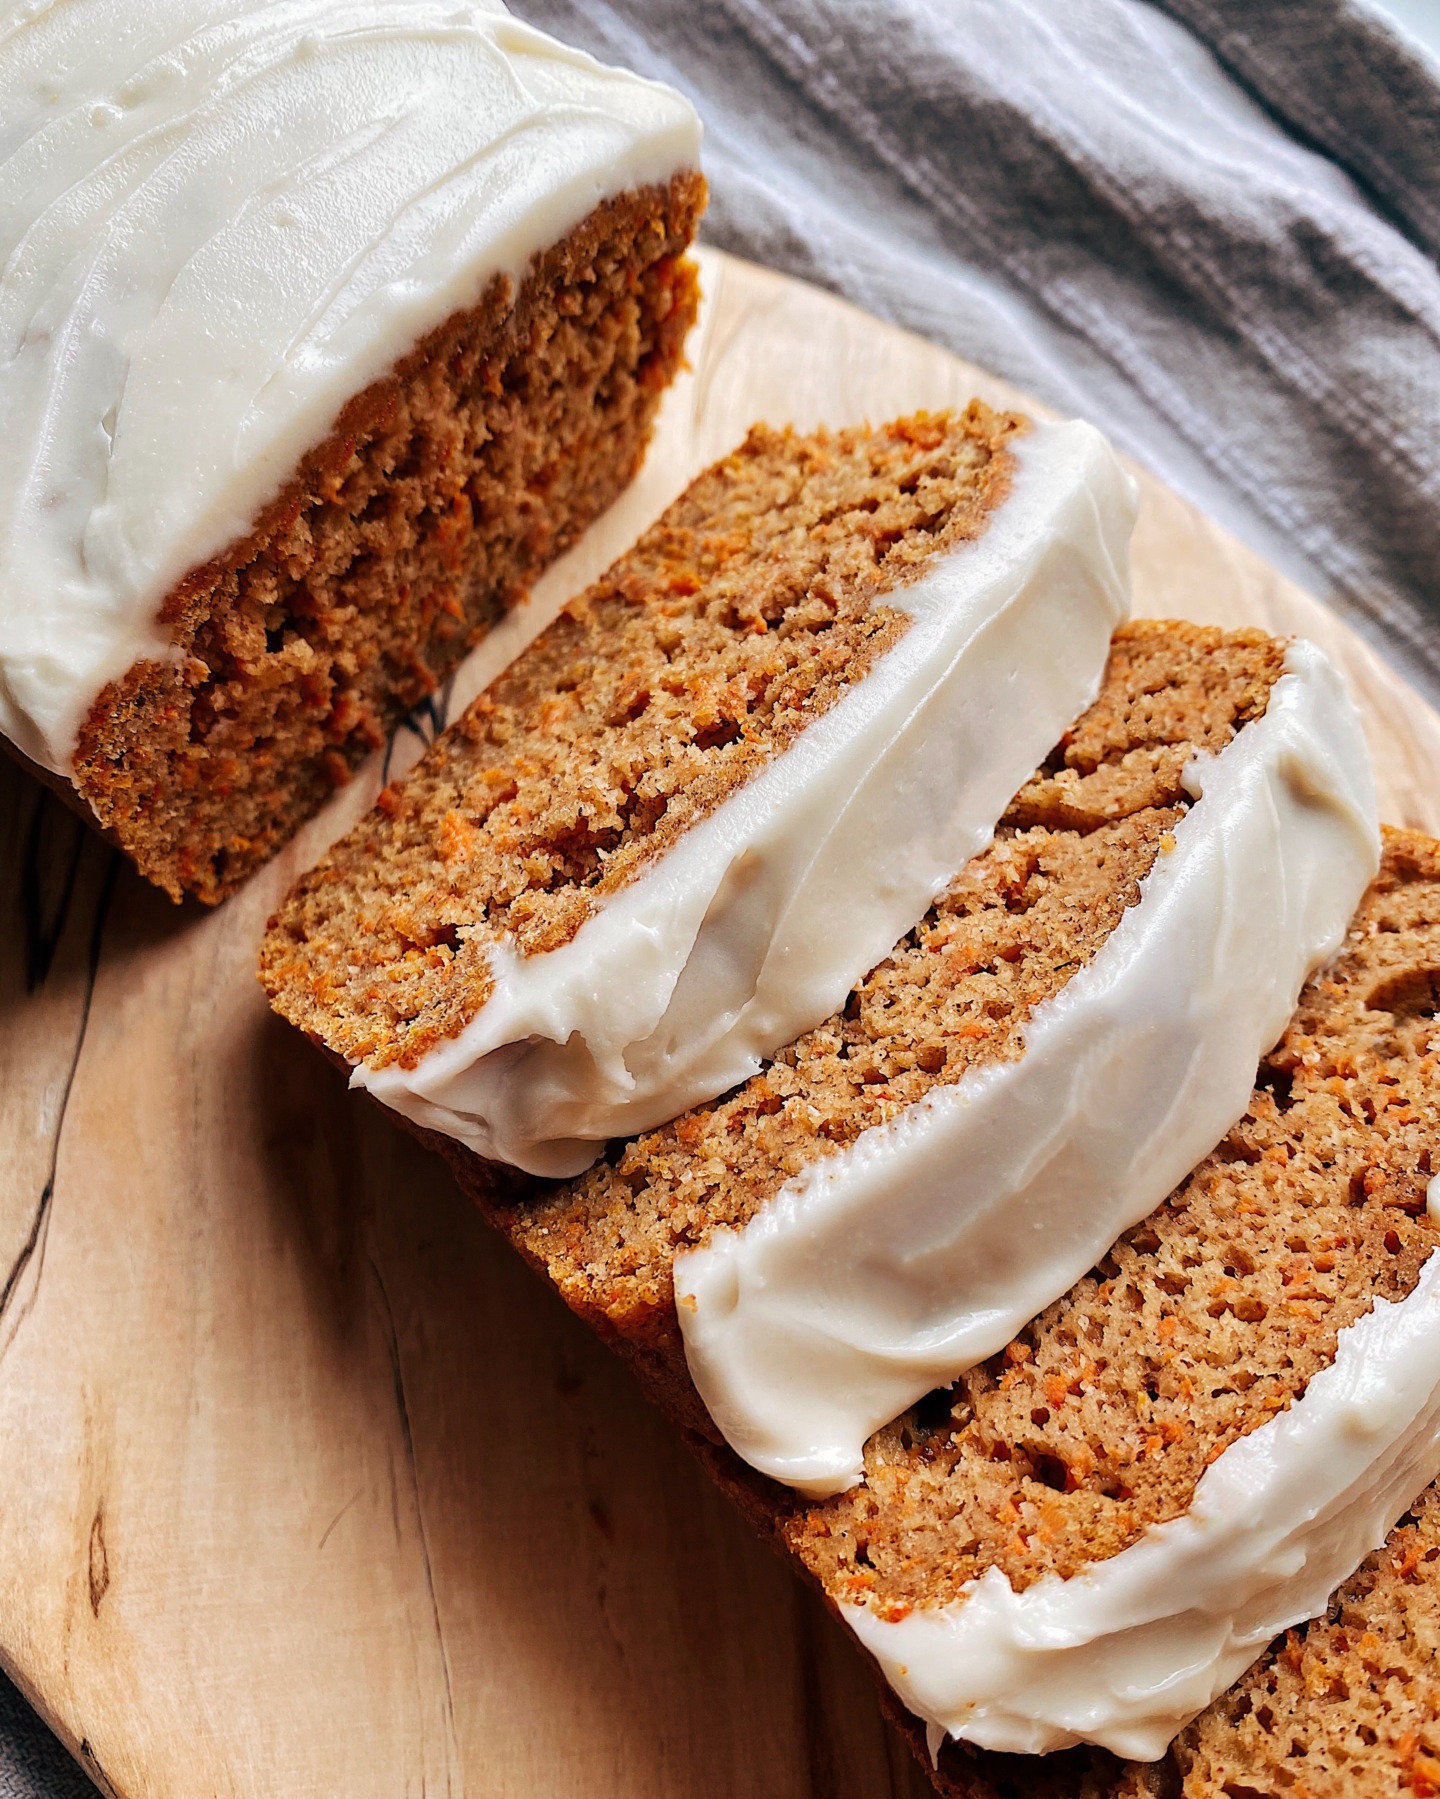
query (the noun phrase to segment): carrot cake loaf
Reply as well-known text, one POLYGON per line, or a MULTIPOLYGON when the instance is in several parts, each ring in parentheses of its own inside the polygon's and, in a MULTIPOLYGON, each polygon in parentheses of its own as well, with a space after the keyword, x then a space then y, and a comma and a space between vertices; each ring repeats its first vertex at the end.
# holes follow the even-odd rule
POLYGON ((1085 424, 1034 425, 974 403, 966 410, 807 436, 756 428, 740 449, 713 467, 447 731, 413 773, 303 879, 270 925, 260 971, 276 1009, 354 1067, 353 1081, 419 1125, 448 1134, 481 1156, 549 1177, 578 1174, 612 1138, 650 1127, 753 1076, 767 1054, 828 1015, 989 837, 1011 794, 1098 691, 1112 632, 1125 612, 1133 488, 1102 438, 1085 424))
MULTIPOLYGON (((1226 1713, 1207 1710, 1236 1679, 1284 1688, 1285 1731, 1325 1730, 1320 1686, 1300 1689, 1266 1645, 1319 1614, 1440 1469, 1440 1264, 1428 1201, 1440 1114, 1434 1021, 1440 951, 1440 845, 1391 832, 1379 868, 1363 746, 1332 674, 1308 645, 1144 622, 1117 633, 1101 695, 1012 801, 994 838, 836 1012, 737 1089, 609 1152, 580 1179, 546 1191, 508 1186, 451 1137, 430 1136, 495 1223, 628 1360, 727 1489, 823 1589, 931 1737, 1017 1753, 1088 1744, 1143 1763, 1226 1765, 1226 1713), (867 1433, 848 1487, 832 1471, 807 1495, 754 1470, 724 1440, 686 1368, 697 1263, 849 1165, 848 1229, 817 1235, 778 1275, 804 1302, 756 1326, 777 1365, 762 1400, 797 1372, 804 1405, 854 1420, 891 1402, 895 1367, 912 1372, 911 1398, 867 1433), (1080 1086, 1060 1090, 1053 1126, 1014 1088, 1006 1111, 1024 1163, 985 1122, 986 1082, 1018 1079, 1054 1029, 1080 1086), (1264 1000, 1229 991, 1239 1050, 1228 1052, 1214 1014, 1231 939, 1264 1000), (1248 1063, 1241 1093, 1198 1151, 1187 1113, 1248 1063), (894 1243, 866 1204, 867 1140, 894 1208, 894 1243), (1184 1103, 1146 1107, 1133 1046, 1149 1047, 1158 1086, 1184 1103), (1317 964, 1287 1025, 1274 1011, 1300 964, 1317 964), (978 1087, 977 1124, 957 1124, 945 1093, 978 1087), (1137 1223, 1138 1160, 1166 1183, 1137 1223), (1066 1290, 1034 1304, 1033 1267, 1052 1283, 1074 1249, 1066 1290), (819 1253, 837 1270, 829 1309, 810 1265, 819 1253), (1073 1201, 1039 1176, 1071 1157, 1073 1201), (858 1407, 823 1387, 824 1375, 863 1390, 858 1407), (938 1165, 950 1156, 950 1207, 942 1207, 938 1165), (1161 984, 1145 958, 1168 940, 1161 984), (1147 1032, 1136 1010, 1136 977, 1155 1025, 1147 1032), (1086 1025, 1086 1044, 1046 1021, 1086 1025)), ((1039 1790, 952 1745, 936 1778, 954 1794, 1039 1790)), ((1092 1755, 1084 1791, 1177 1793, 1092 1755)), ((1403 1713, 1372 1741, 1377 1767, 1400 1765, 1403 1713)), ((1413 1643, 1396 1665, 1440 1696, 1413 1643)), ((1364 1600, 1351 1604, 1350 1643, 1366 1630, 1364 1600)), ((731 1264, 724 1281, 743 1298, 748 1272, 731 1264)))
POLYGON ((704 200, 694 109, 672 90, 602 66, 508 17, 499 0, 146 0, 44 0, 0 9, 0 735, 87 810, 160 887, 217 901, 275 849, 627 483, 636 469, 698 301, 694 269, 684 256, 704 200))

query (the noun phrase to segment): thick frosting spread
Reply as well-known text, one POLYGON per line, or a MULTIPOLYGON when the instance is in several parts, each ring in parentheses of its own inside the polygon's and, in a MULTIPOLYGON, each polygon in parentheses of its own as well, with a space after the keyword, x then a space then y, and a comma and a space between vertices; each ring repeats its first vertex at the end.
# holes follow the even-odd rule
POLYGON ((518 281, 533 256, 568 233, 602 200, 697 164, 700 125, 692 108, 674 91, 600 65, 508 17, 498 0, 0 0, 0 572, 0 728, 39 763, 66 771, 80 725, 101 689, 138 659, 171 653, 158 610, 177 581, 245 535, 304 454, 323 439, 345 403, 501 273, 518 281))
POLYGON ((1324 1611, 1333 1592, 1385 1538, 1399 1516, 1440 1470, 1440 1251, 1430 1255, 1411 1294, 1396 1304, 1377 1298, 1372 1310, 1339 1334, 1336 1356, 1289 1409, 1229 1446, 1202 1475, 1186 1513, 1153 1527, 1132 1546, 1065 1581, 1050 1573, 1019 1594, 994 1567, 949 1604, 888 1622, 864 1606, 842 1604, 842 1612, 907 1706, 929 1723, 932 1754, 947 1733, 997 1751, 1040 1753, 1088 1741, 1137 1760, 1157 1760, 1178 1731, 1232 1683, 1277 1634, 1324 1611))
POLYGON ((1373 782, 1359 718, 1331 664, 1303 640, 1292 645, 1263 717, 1245 726, 1218 757, 1196 758, 1184 773, 1194 803, 1110 938, 1060 992, 1034 1009, 1019 1060, 979 1066, 795 1177, 743 1229, 724 1229, 674 1262, 675 1293, 688 1362, 697 1388, 726 1439, 755 1468, 817 1496, 858 1482, 865 1440, 924 1394, 994 1353, 1091 1267, 1123 1230, 1150 1212, 1245 1111, 1259 1058, 1281 1035, 1308 974, 1336 951, 1380 856, 1373 782))
POLYGON ((1011 490, 980 538, 926 564, 919 578, 884 597, 912 619, 900 641, 794 743, 586 921, 568 944, 524 959, 505 944, 492 953, 493 993, 473 1021, 411 1068, 356 1069, 351 1082, 423 1125, 535 1174, 570 1177, 591 1164, 607 1140, 651 1127, 749 1078, 767 1055, 828 1015, 922 914, 960 865, 986 845, 1011 795, 1099 690, 1111 634, 1128 610, 1128 544, 1135 508, 1133 485, 1094 428, 1073 424, 1037 426, 1014 443, 1018 466, 1011 490))

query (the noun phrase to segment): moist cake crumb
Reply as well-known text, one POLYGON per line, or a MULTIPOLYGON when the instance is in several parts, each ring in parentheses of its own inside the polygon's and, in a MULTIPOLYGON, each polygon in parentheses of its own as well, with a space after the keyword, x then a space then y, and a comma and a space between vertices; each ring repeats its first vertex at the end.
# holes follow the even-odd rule
POLYGON ((1159 1210, 1123 1236, 1095 1271, 1023 1330, 1005 1350, 878 1433, 868 1448, 865 1486, 795 1515, 789 1540, 831 1591, 892 1607, 943 1603, 988 1566, 997 1565, 1017 1591, 1051 1571, 1065 1577, 1132 1544, 1147 1526, 1183 1513, 1204 1470, 1228 1445, 1288 1407, 1333 1356, 1338 1332, 1367 1312, 1376 1296, 1397 1300, 1409 1292, 1438 1235, 1424 1208, 1431 1144, 1440 1149, 1433 1020, 1406 1007, 1403 989, 1440 919, 1436 878, 1406 879, 1404 858, 1393 846, 1338 959, 1306 988, 1289 1031, 1263 1063, 1247 1113, 1159 1210))
POLYGON ((975 402, 961 414, 919 414, 887 425, 807 434, 756 427, 734 453, 705 472, 622 559, 567 609, 437 743, 407 779, 385 790, 375 811, 303 878, 272 922, 261 956, 261 977, 278 1011, 338 1054, 378 1069, 397 1061, 407 1069, 476 1016, 491 990, 490 952, 503 942, 530 956, 567 943, 588 915, 788 746, 904 634, 909 616, 885 598, 951 549, 978 536, 1009 489, 1014 458, 1006 447, 1026 423, 975 402))
MULTIPOLYGON (((1267 703, 1285 648, 1262 635, 1140 621, 1117 632, 1102 696, 1016 798, 995 840, 839 1013, 736 1092, 625 1145, 577 1181, 547 1189, 498 1174, 450 1139, 427 1134, 489 1217, 629 1363, 707 1468, 762 1533, 836 1602, 862 1601, 893 1618, 955 1597, 966 1579, 996 1565, 1018 1589, 1121 1551, 1151 1523, 1183 1513, 1205 1468, 1230 1444, 1291 1406, 1375 1296, 1403 1298, 1436 1242, 1425 1193, 1439 1167, 1440 846, 1416 833, 1386 831, 1383 861, 1336 958, 1309 981, 1282 1041, 1263 1059, 1246 1114, 1166 1201, 1000 1353, 873 1435, 860 1487, 811 1501, 751 1470, 721 1442, 689 1383, 669 1282, 675 1252, 719 1223, 751 1216, 783 1175, 862 1128, 977 1054, 955 1026, 984 1018, 998 1053, 1022 1012, 1051 990, 1060 948, 1099 947, 1188 800, 1177 784, 1192 745, 1217 750, 1267 703), (1087 901, 1068 914, 1053 889, 1068 880, 1087 901)), ((1440 1792, 1440 1683, 1434 1672, 1440 1597, 1440 1496, 1432 1487, 1317 1621, 1281 1638, 1153 1764, 1126 1763, 1093 1748, 1033 1760, 946 1743, 933 1781, 950 1799, 1280 1799, 1440 1792)), ((881 1700, 928 1769, 923 1728, 885 1688, 881 1700)))
MULTIPOLYGON (((1334 962, 1310 980, 1283 1040, 1263 1061, 1246 1115, 1160 1209, 1122 1237, 1096 1269, 993 1358, 875 1434, 867 1446, 864 1484, 829 1501, 809 1502, 762 1478, 691 1423, 686 1440, 765 1536, 791 1552, 829 1598, 868 1601, 887 1617, 955 1597, 965 1578, 997 1565, 1018 1590, 1048 1571, 1064 1576, 1128 1546, 1145 1526, 1186 1510, 1201 1473, 1227 1446, 1291 1406, 1334 1353, 1336 1335, 1380 1298, 1403 1299, 1440 1238, 1426 1211, 1426 1190, 1440 1159, 1440 1032, 1440 845, 1417 833, 1386 830, 1382 865, 1334 962)), ((933 1780, 947 1799, 1252 1799, 1365 1799, 1439 1792, 1440 1483, 1434 1484, 1314 1621, 1285 1633, 1152 1764, 1125 1763, 1089 1747, 1032 1760, 946 1742, 933 1780)), ((884 1705, 928 1770, 924 1729, 885 1688, 884 1705)))
POLYGON ((1370 1794, 1425 1796, 1440 1793, 1440 1736, 1435 1658, 1440 1650, 1440 1492, 1432 1485, 1414 1504, 1387 1540, 1337 1592, 1324 1616, 1286 1634, 1176 1740, 1168 1758, 1188 1793, 1219 1799, 1247 1791, 1308 1794, 1314 1799, 1367 1799, 1370 1794))
POLYGON ((80 732, 73 779, 98 821, 148 877, 177 899, 187 891, 213 904, 231 891, 309 817, 412 707, 431 694, 494 621, 627 485, 642 459, 660 397, 678 367, 698 302, 697 270, 683 255, 704 203, 704 179, 692 172, 602 204, 566 238, 536 258, 520 287, 498 276, 475 307, 456 314, 351 404, 250 533, 217 562, 192 571, 168 599, 162 616, 173 632, 175 659, 140 662, 100 694, 80 732))
POLYGON ((544 1264, 573 1306, 622 1330, 675 1329, 671 1270, 676 1252, 701 1245, 718 1225, 743 1225, 791 1177, 980 1063, 1020 1056, 1025 1022, 1107 939, 1191 802, 1179 779, 1195 750, 1219 751, 1245 722, 1263 712, 1285 648, 1259 631, 1224 635, 1196 627, 1138 622, 1115 634, 1100 696, 1005 812, 991 849, 971 861, 911 933, 852 991, 844 1010, 801 1038, 740 1089, 631 1142, 614 1144, 604 1162, 509 1222, 538 1254, 545 1231, 544 1264))

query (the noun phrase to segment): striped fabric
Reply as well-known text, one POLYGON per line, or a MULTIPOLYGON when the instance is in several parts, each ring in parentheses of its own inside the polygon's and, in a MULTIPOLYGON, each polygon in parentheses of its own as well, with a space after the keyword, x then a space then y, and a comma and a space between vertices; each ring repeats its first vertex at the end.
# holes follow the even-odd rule
POLYGON ((555 34, 686 89, 706 120, 711 242, 823 284, 1091 420, 1238 535, 1339 609, 1437 701, 1440 689, 1440 69, 1373 11, 1331 0, 1035 0, 512 0, 516 11, 555 34))

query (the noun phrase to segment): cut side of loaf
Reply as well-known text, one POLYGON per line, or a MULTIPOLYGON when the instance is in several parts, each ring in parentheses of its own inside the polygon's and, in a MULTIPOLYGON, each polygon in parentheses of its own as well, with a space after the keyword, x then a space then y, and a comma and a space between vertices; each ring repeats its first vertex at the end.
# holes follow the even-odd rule
POLYGON ((705 472, 624 557, 559 617, 356 828, 303 878, 274 919, 260 956, 261 978, 277 1010, 335 1054, 374 1068, 416 1066, 428 1050, 459 1033, 491 995, 491 952, 504 943, 531 957, 567 944, 595 909, 641 873, 829 710, 909 628, 908 614, 885 599, 934 560, 982 534, 1009 490, 1014 459, 1006 446, 1026 422, 974 403, 963 414, 920 414, 882 427, 800 435, 756 426, 740 449, 705 472))
MULTIPOLYGON (((1264 1062, 1246 1115, 1168 1200, 1002 1352, 874 1435, 860 1486, 826 1501, 807 1500, 749 1470, 720 1441, 689 1384, 669 1281, 675 1253, 720 1224, 744 1222, 790 1174, 986 1054, 1017 1054, 1016 1026, 1055 985, 1056 968, 1092 954, 1124 911, 1187 799, 1178 780, 1193 745, 1216 749, 1263 708, 1284 648, 1263 636, 1143 622, 1118 632, 1102 696, 1017 798, 995 839, 838 1014, 741 1089, 613 1152, 584 1178, 548 1191, 509 1187, 456 1144, 430 1136, 494 1222, 629 1361, 723 1487, 832 1602, 869 1603, 884 1618, 943 1603, 990 1566, 1021 1590, 1048 1572, 1069 1577, 1187 1509, 1201 1475, 1226 1447, 1292 1404, 1375 1297, 1404 1297, 1438 1237, 1424 1207, 1440 1132, 1434 1015, 1440 986, 1440 848, 1415 834, 1388 833, 1384 861, 1336 961, 1310 981, 1286 1035, 1264 1062)), ((1430 1766, 1423 1723, 1440 1704, 1440 1682, 1428 1672, 1432 1522, 1427 1501, 1338 1596, 1330 1618, 1290 1635, 1178 1739, 1163 1763, 1125 1766, 1095 1750, 1030 1761, 946 1746, 935 1780, 949 1794, 1395 1792, 1430 1766)))
MULTIPOLYGON (((1440 1035, 1434 1019, 1440 958, 1440 846, 1416 833, 1387 832, 1383 863, 1337 959, 1308 985, 1287 1034, 1262 1064, 1247 1115, 1155 1214, 1120 1240, 1103 1264, 992 1361, 958 1383, 958 1404, 918 1408, 874 1440, 874 1509, 859 1494, 845 1515, 837 1554, 818 1507, 779 1523, 780 1535, 833 1593, 854 1561, 862 1537, 865 1563, 889 1563, 915 1536, 898 1524, 907 1474, 926 1483, 921 1512, 946 1517, 942 1540, 992 1517, 1011 1534, 982 1555, 1022 1588, 1048 1568, 1065 1575, 1134 1541, 1139 1528, 1183 1512, 1204 1469, 1224 1448, 1292 1403, 1333 1355, 1336 1335, 1380 1298, 1403 1298, 1440 1237, 1425 1211, 1432 1156, 1440 1156, 1440 1035)), ((1433 1488, 1340 1592, 1324 1618, 1289 1633, 1177 1739, 1162 1763, 1126 1769, 1098 1752, 1073 1752, 1044 1765, 1060 1791, 1141 1792, 1225 1795, 1302 1791, 1316 1795, 1402 1793, 1440 1695, 1433 1656, 1440 1587, 1427 1556, 1436 1540, 1433 1488)), ((959 1794, 1040 1790, 1018 1783, 1007 1759, 950 1746, 942 1753, 940 1791, 959 1794)), ((919 1602, 956 1584, 935 1562, 911 1590, 919 1602)))
POLYGON ((1264 713, 1285 646, 1257 631, 1231 634, 1147 621, 1123 627, 1115 636, 1100 696, 1012 803, 989 851, 970 862, 912 932, 857 986, 842 1011, 801 1038, 740 1089, 632 1142, 613 1145, 605 1160, 572 1184, 505 1216, 505 1228, 578 1310, 662 1386, 673 1409, 702 1431, 712 1429, 685 1370, 671 1276, 676 1253, 703 1245, 716 1228, 746 1224, 787 1181, 942 1086, 991 1061, 1018 1059, 1031 1009, 1059 991, 1108 939, 1191 802, 1180 775, 1197 749, 1219 753, 1246 722, 1264 713))
POLYGON ((467 651, 538 576, 625 489, 641 462, 661 395, 678 368, 699 298, 695 267, 684 256, 704 204, 704 179, 691 172, 607 202, 533 263, 520 287, 498 276, 475 306, 454 315, 351 403, 242 541, 180 582, 163 606, 177 654, 172 662, 141 661, 99 695, 82 729, 74 761, 74 784, 102 827, 169 894, 218 902, 271 854, 413 707, 438 688, 467 651))
MULTIPOLYGON (((1195 1450, 1174 1455, 1162 1439, 1181 1432, 1217 1449, 1288 1405, 1331 1354, 1336 1331, 1368 1309, 1372 1296, 1402 1297, 1440 1236, 1425 1210, 1440 1143, 1440 844, 1418 833, 1386 830, 1383 863, 1336 961, 1307 987, 1289 1031, 1263 1063, 1247 1115, 1158 1212, 1117 1244, 1103 1267, 1038 1320, 1003 1357, 969 1377, 971 1402, 1024 1469, 1025 1405, 1080 1421, 1110 1394, 1108 1419, 1081 1433, 1086 1448, 1137 1448, 1153 1422, 1138 1465, 1155 1487, 1168 1488, 1195 1450), (1129 1393, 1113 1389, 1108 1368, 1075 1389, 1061 1357, 1092 1365, 1114 1352, 1114 1326, 1090 1341, 1100 1309, 1139 1292, 1135 1347, 1128 1349, 1129 1393)), ((1419 1496, 1382 1546, 1339 1588, 1323 1616, 1285 1633, 1152 1764, 1125 1764, 1099 1750, 1074 1750, 1040 1760, 992 1755, 947 1743, 933 1778, 946 1799, 1043 1799, 1080 1794, 1128 1799, 1251 1799, 1251 1795, 1346 1799, 1440 1793, 1440 1482, 1419 1496)), ((1055 1528, 1033 1476, 1012 1482, 1018 1534, 1055 1528)), ((1055 1484, 1051 1507, 1067 1507, 1075 1434, 1066 1432, 1055 1462, 1038 1466, 1055 1484)), ((793 1535, 751 1478, 745 1482, 747 1510, 793 1547, 793 1535)), ((928 1768, 923 1728, 887 1695, 887 1708, 928 1768)), ((913 1414, 880 1438, 908 1432, 924 1453, 931 1421, 913 1414)), ((701 1457, 735 1491, 735 1470, 706 1443, 701 1457)), ((1177 1489, 1160 1515, 1173 1517, 1186 1495, 1177 1489)), ((1010 1578, 1021 1585, 1024 1558, 1016 1553, 1010 1578)))

